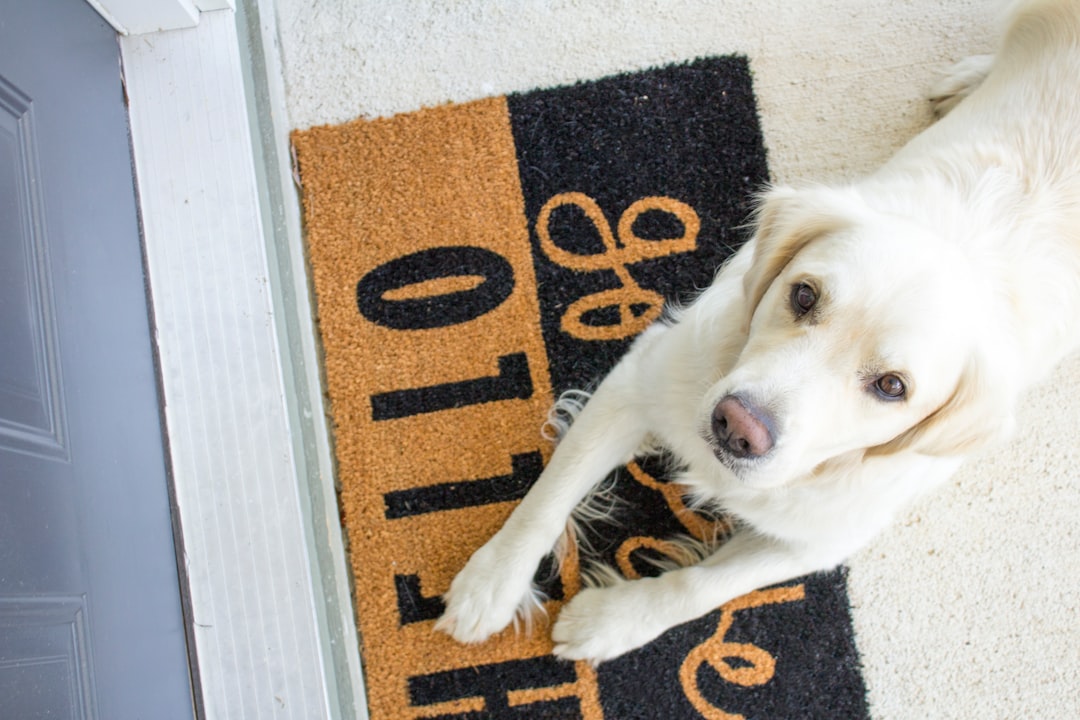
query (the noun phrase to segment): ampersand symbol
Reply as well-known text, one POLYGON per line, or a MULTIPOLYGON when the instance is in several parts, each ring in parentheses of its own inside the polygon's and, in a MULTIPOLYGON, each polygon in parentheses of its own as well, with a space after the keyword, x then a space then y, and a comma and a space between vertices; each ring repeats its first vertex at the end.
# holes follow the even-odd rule
POLYGON ((774 657, 764 649, 749 643, 733 643, 724 639, 733 622, 735 613, 741 610, 768 605, 798 601, 805 599, 805 585, 798 585, 755 591, 731 601, 722 607, 717 629, 714 635, 694 648, 686 657, 680 669, 679 676, 686 697, 700 714, 709 720, 745 720, 744 716, 727 712, 717 707, 700 692, 697 680, 698 669, 703 665, 709 665, 727 682, 744 687, 760 686, 767 683, 774 677, 776 661, 774 657), (739 665, 733 665, 728 659, 738 659, 739 665))
POLYGON ((672 198, 660 196, 645 197, 631 204, 621 216, 614 233, 598 203, 580 191, 556 194, 541 209, 536 220, 536 229, 543 252, 554 262, 568 269, 583 272, 613 270, 621 283, 619 287, 602 291, 580 298, 568 307, 561 320, 561 328, 566 333, 583 340, 610 340, 627 338, 639 333, 659 316, 663 308, 664 299, 661 294, 641 287, 630 274, 627 266, 644 260, 694 251, 701 221, 692 207, 672 198), (552 211, 565 205, 574 205, 582 211, 598 232, 604 246, 601 253, 581 254, 568 251, 560 247, 552 240, 549 225, 552 211), (643 214, 652 210, 672 214, 683 226, 682 236, 652 240, 639 237, 633 231, 634 222, 643 214), (586 323, 583 319, 587 313, 610 307, 618 308, 618 323, 599 325, 586 323))

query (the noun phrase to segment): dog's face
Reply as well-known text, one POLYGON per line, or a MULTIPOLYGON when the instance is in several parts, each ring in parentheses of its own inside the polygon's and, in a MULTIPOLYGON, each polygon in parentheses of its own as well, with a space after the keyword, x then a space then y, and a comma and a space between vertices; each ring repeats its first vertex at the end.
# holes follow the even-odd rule
POLYGON ((980 298, 985 291, 978 275, 950 244, 902 219, 879 215, 816 192, 798 194, 776 192, 766 203, 760 215, 753 265, 744 279, 749 309, 747 340, 731 370, 708 391, 703 408, 703 432, 718 459, 745 484, 762 488, 779 486, 813 473, 822 463, 857 451, 879 454, 907 450, 943 455, 962 455, 987 437, 1002 411, 1002 390, 989 381, 981 346, 980 298))

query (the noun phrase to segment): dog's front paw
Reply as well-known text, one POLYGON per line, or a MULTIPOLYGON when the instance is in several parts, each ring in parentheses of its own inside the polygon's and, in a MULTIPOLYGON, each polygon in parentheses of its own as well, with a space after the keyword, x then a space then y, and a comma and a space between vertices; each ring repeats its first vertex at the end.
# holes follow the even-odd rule
POLYGON ((554 655, 569 660, 587 660, 595 664, 614 658, 645 644, 664 632, 668 626, 657 620, 655 608, 650 607, 650 585, 655 579, 648 578, 629 582, 622 582, 610 587, 585 589, 572 599, 562 610, 552 632, 555 645, 554 655))
POLYGON ((534 568, 520 561, 503 561, 494 543, 490 542, 478 550, 452 582, 449 590, 444 596, 446 609, 435 625, 436 630, 449 634, 457 641, 465 643, 479 643, 505 628, 519 616, 524 617, 527 623, 533 612, 543 611, 539 592, 534 589, 531 581, 534 568))

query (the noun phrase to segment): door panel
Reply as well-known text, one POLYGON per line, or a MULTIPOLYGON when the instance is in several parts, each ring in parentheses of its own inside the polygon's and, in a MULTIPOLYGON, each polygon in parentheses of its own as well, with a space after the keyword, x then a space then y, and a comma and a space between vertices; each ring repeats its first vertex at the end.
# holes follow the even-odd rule
POLYGON ((0 598, 0 644, 4 658, 0 663, 0 696, 6 718, 78 718, 93 717, 93 685, 90 673, 91 665, 86 642, 86 618, 85 597, 40 595, 36 597, 15 598, 9 597, 0 598))
POLYGON ((193 705, 171 512, 117 42, 113 32, 83 0, 0 0, 0 718, 191 718, 193 705))
POLYGON ((60 405, 59 373, 51 293, 46 254, 34 123, 30 99, 0 76, 0 237, 7 239, 0 247, 0 325, 5 331, 5 348, 0 357, 0 447, 66 458, 66 449, 63 444, 63 409, 60 405))

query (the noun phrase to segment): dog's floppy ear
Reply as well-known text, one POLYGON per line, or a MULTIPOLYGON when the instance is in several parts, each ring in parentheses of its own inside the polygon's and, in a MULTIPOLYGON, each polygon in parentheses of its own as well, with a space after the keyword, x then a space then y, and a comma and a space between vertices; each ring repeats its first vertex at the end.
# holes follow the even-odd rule
POLYGON ((789 262, 810 242, 821 235, 850 226, 855 220, 857 210, 864 207, 852 191, 820 187, 797 189, 786 187, 773 187, 762 195, 755 216, 753 263, 743 279, 748 313, 747 324, 771 284, 789 262))
POLYGON ((979 450, 996 440, 1004 438, 1013 430, 1015 393, 1004 373, 994 373, 988 361, 972 358, 965 369, 953 393, 943 405, 917 424, 890 441, 866 451, 871 455, 884 455, 904 451, 912 451, 933 456, 963 456, 979 450))

